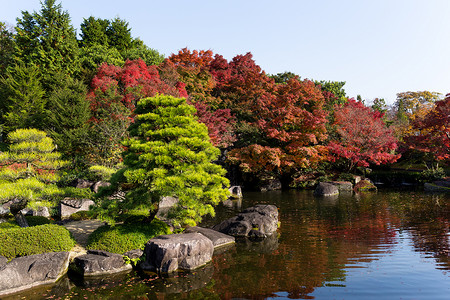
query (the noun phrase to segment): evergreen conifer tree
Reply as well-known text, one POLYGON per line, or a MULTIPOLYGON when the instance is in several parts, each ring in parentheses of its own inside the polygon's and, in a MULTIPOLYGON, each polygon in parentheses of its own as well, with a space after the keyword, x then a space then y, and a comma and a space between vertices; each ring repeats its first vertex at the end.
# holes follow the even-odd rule
POLYGON ((214 206, 228 197, 229 193, 225 187, 229 185, 229 181, 224 177, 226 171, 220 166, 213 163, 221 152, 212 145, 209 139, 207 127, 203 124, 198 122, 194 116, 195 108, 187 104, 185 99, 162 95, 154 97, 141 99, 137 105, 135 121, 130 127, 130 138, 124 143, 127 148, 124 157, 125 170, 120 171, 123 176, 122 186, 130 188, 123 202, 119 203, 120 210, 124 211, 137 209, 150 211, 150 217, 146 220, 151 221, 158 210, 158 205, 163 196, 175 196, 180 200, 169 212, 169 217, 175 226, 192 226, 201 221, 202 217, 207 214, 214 215, 214 206))

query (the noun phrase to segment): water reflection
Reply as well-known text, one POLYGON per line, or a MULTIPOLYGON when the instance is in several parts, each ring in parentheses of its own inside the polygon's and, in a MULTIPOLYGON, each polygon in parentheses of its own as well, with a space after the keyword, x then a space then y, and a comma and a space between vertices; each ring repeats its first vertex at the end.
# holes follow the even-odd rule
MULTIPOLYGON (((236 214, 240 210, 258 203, 275 205, 279 208, 281 223, 279 234, 260 242, 240 241, 234 246, 215 252, 212 263, 194 272, 183 272, 164 277, 148 274, 129 273, 120 278, 105 278, 101 283, 73 281, 59 286, 66 287, 66 296, 72 299, 119 299, 133 297, 137 299, 226 299, 239 298, 246 299, 289 298, 293 299, 336 298, 356 299, 367 298, 392 298, 445 299, 450 291, 449 232, 450 200, 448 195, 436 195, 417 192, 379 192, 375 194, 343 195, 333 199, 315 198, 310 191, 247 193, 241 202, 220 207, 215 219, 205 220, 204 225, 213 225, 236 214)), ((62 288, 46 294, 60 297, 62 288)))

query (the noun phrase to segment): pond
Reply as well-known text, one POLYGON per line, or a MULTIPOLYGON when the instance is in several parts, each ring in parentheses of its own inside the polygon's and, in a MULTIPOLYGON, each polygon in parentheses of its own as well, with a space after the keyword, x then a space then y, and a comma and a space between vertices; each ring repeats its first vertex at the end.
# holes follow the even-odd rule
POLYGON ((235 245, 215 253, 212 263, 194 272, 181 272, 170 276, 162 277, 152 274, 131 273, 88 280, 62 278, 56 286, 40 288, 5 299, 207 299, 450 299, 450 194, 427 194, 417 191, 381 191, 377 193, 364 195, 341 195, 335 198, 315 198, 311 191, 281 191, 261 193, 245 193, 242 202, 230 201, 217 208, 217 217, 205 221, 204 225, 211 225, 233 215, 240 210, 258 203, 275 204, 279 209, 281 225, 278 235, 260 242, 240 241, 235 245))

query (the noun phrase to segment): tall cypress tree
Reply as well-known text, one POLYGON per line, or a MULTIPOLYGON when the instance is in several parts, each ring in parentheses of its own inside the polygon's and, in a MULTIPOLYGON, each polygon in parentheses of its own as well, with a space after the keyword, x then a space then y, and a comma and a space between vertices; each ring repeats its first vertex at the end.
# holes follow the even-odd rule
POLYGON ((16 43, 15 60, 38 66, 42 73, 44 81, 49 80, 54 73, 61 72, 68 75, 75 75, 80 71, 79 50, 75 30, 70 23, 71 20, 68 12, 62 10, 61 4, 55 4, 55 0, 43 0, 40 12, 36 12, 30 13, 27 11, 22 12, 22 18, 17 18, 16 37, 16 43))

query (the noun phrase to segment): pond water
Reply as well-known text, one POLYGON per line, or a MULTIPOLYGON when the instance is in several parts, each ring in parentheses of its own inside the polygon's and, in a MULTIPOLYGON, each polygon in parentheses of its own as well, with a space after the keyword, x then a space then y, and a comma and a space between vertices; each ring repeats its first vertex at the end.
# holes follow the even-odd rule
POLYGON ((279 208, 281 225, 278 235, 260 242, 239 241, 236 245, 215 252, 212 263, 194 272, 181 272, 163 278, 153 274, 139 274, 135 272, 87 280, 62 278, 56 286, 40 288, 4 299, 211 299, 450 299, 450 194, 429 194, 413 191, 381 191, 377 193, 364 195, 341 195, 335 198, 315 198, 310 191, 283 191, 260 193, 245 193, 242 202, 228 202, 218 208, 216 218, 204 221, 204 225, 211 225, 235 214, 240 210, 258 203, 273 204, 279 208))

